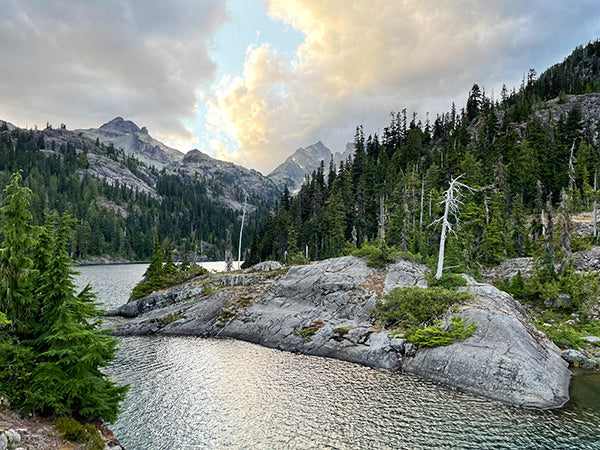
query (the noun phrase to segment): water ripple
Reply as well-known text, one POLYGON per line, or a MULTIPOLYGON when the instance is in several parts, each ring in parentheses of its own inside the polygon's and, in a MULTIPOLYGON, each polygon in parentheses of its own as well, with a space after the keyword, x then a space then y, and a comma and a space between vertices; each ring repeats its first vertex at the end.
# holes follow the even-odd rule
MULTIPOLYGON (((264 449, 447 449, 600 449, 600 376, 576 376, 571 383, 571 402, 562 410, 540 411, 518 409, 466 395, 407 374, 372 369, 345 362, 281 352, 238 341, 167 337, 131 337, 122 340, 116 359, 107 371, 118 383, 130 383, 131 387, 118 419, 111 427, 127 450, 241 448, 264 449)), ((100 292, 99 299, 109 310, 126 302, 129 293, 145 269, 145 265, 84 267, 78 282, 80 286, 89 282, 100 292)))
POLYGON ((600 448, 598 429, 600 422, 600 409, 580 409, 573 407, 558 411, 522 410, 477 398, 435 385, 411 375, 370 369, 350 363, 277 351, 238 341, 191 338, 133 337, 122 340, 119 356, 109 370, 118 382, 133 384, 114 429, 127 449, 165 448, 263 448, 372 449, 487 448, 600 448))

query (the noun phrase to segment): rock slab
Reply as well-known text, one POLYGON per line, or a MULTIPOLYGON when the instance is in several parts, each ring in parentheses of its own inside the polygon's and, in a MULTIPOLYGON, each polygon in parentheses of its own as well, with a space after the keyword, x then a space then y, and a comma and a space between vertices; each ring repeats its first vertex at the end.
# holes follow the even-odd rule
POLYGON ((568 399, 570 372, 557 347, 541 332, 527 321, 524 311, 512 297, 488 284, 477 283, 471 278, 467 288, 476 299, 460 307, 457 313, 469 322, 474 321, 478 327, 471 337, 446 347, 419 349, 401 339, 387 337, 391 331, 378 328, 371 313, 384 294, 399 286, 426 286, 427 267, 413 262, 403 261, 381 270, 369 268, 364 260, 354 257, 342 257, 290 268, 285 274, 277 274, 271 279, 259 273, 246 272, 243 284, 220 283, 222 287, 207 295, 198 294, 199 287, 184 285, 163 293, 156 293, 122 309, 119 313, 136 319, 118 328, 116 333, 122 335, 156 334, 235 338, 282 350, 345 360, 377 368, 408 371, 463 391, 518 406, 537 408, 553 408, 562 406, 568 399), (164 317, 177 317, 172 321, 165 321, 164 317))
POLYGON ((446 347, 440 347, 419 350, 415 356, 404 361, 403 369, 463 391, 493 399, 516 406, 546 409, 563 406, 569 399, 568 391, 570 378, 569 366, 561 357, 560 349, 548 338, 528 322, 523 311, 510 295, 490 285, 477 283, 471 279, 467 290, 476 296, 476 301, 462 307, 457 313, 469 323, 475 322, 478 328, 469 338, 446 347))

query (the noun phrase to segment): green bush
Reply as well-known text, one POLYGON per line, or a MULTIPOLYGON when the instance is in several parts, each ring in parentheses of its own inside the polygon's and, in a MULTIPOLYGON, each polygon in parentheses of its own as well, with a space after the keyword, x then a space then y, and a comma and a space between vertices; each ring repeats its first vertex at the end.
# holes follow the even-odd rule
POLYGON ((373 312, 374 316, 384 327, 397 326, 405 328, 415 327, 440 316, 452 305, 467 302, 474 298, 472 294, 465 292, 460 292, 439 287, 434 287, 427 289, 416 287, 403 287, 393 289, 391 293, 384 297, 384 302, 377 305, 373 312))
POLYGON ((0 311, 0 327, 11 324, 12 322, 9 320, 8 319, 4 313, 0 311))
POLYGON ((61 417, 56 421, 55 426, 57 430, 63 438, 72 442, 77 442, 85 444, 85 448, 91 450, 103 450, 105 447, 104 443, 94 426, 90 424, 83 425, 74 419, 69 417, 61 417))
POLYGON ((528 302, 543 307, 544 300, 552 298, 556 298, 561 294, 568 294, 572 300, 571 306, 564 309, 571 310, 577 310, 587 315, 588 310, 595 302, 600 294, 600 276, 599 272, 576 273, 573 267, 573 261, 569 260, 561 276, 548 277, 543 267, 539 265, 530 278, 524 280, 520 272, 510 281, 504 280, 496 283, 497 287, 509 293, 516 299, 522 302, 528 302))
POLYGON ((407 341, 420 347, 428 347, 447 346, 458 340, 469 338, 478 326, 473 322, 465 328, 466 322, 460 316, 454 315, 448 331, 444 331, 439 325, 435 325, 423 328, 418 328, 410 330, 405 336, 407 341))
POLYGON ((543 330, 550 339, 560 348, 578 348, 585 344, 585 341, 581 338, 581 334, 573 327, 565 324, 558 324, 560 325, 549 327, 544 327, 543 330))
POLYGON ((314 335, 320 328, 324 326, 324 322, 317 320, 319 321, 315 321, 310 325, 294 331, 293 333, 301 337, 305 343, 306 342, 310 341, 312 335, 314 335))
POLYGON ((193 278, 208 274, 208 270, 201 267, 193 267, 186 270, 173 273, 163 272, 152 276, 134 287, 131 294, 129 301, 133 301, 143 297, 152 293, 152 292, 160 290, 183 283, 193 278))
POLYGON ((12 338, 4 337, 0 334, 0 395, 5 396, 12 405, 21 405, 25 399, 30 387, 35 361, 35 356, 32 349, 16 342, 12 338))
POLYGON ((363 257, 367 259, 367 266, 375 268, 382 268, 395 261, 396 259, 394 253, 385 243, 378 245, 372 243, 366 242, 358 249, 353 252, 354 256, 363 257))
POLYGON ((447 289, 451 289, 467 285, 467 281, 462 275, 448 272, 444 272, 439 280, 435 278, 435 277, 432 273, 428 273, 426 276, 429 286, 432 287, 439 286, 447 289))

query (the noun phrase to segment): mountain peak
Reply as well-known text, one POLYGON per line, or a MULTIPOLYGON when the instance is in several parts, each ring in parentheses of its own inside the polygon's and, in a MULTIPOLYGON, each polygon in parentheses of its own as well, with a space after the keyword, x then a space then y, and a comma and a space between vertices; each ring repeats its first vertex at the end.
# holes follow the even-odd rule
MULTIPOLYGON (((112 131, 122 133, 130 133, 143 132, 134 122, 128 120, 124 120, 121 116, 117 116, 117 117, 101 126, 100 129, 107 131, 112 131)), ((147 130, 144 126, 146 133, 147 135, 147 130)))
POLYGON ((140 128, 132 121, 123 119, 120 115, 96 129, 79 130, 87 137, 91 139, 97 139, 106 144, 112 144, 117 148, 121 148, 127 153, 135 156, 143 162, 152 165, 162 168, 174 161, 180 161, 183 157, 183 153, 175 149, 169 147, 150 136, 146 127, 140 128))
POLYGON ((306 147, 300 147, 279 166, 267 176, 282 190, 285 185, 293 192, 299 189, 306 175, 309 175, 320 166, 322 160, 328 163, 331 157, 332 153, 321 141, 306 147))

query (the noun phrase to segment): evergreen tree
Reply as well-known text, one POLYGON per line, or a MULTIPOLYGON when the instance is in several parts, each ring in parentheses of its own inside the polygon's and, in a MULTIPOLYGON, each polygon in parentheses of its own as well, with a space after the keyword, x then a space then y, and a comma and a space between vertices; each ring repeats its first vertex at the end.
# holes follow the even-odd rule
MULTIPOLYGON (((73 279, 75 275, 66 249, 71 233, 71 219, 65 215, 56 229, 47 229, 44 233, 52 238, 38 242, 38 246, 48 246, 37 253, 52 256, 40 266, 47 265, 46 270, 39 273, 37 296, 42 306, 34 347, 39 353, 38 363, 33 373, 31 393, 25 403, 25 409, 47 413, 76 415, 84 417, 99 417, 109 421, 115 421, 119 404, 124 398, 127 387, 116 386, 100 369, 108 364, 115 356, 117 340, 111 336, 111 330, 100 330, 101 321, 95 319, 101 311, 97 307, 89 285, 77 295, 73 279)), ((46 228, 52 226, 47 223, 46 228)))
POLYGON ((167 237, 166 248, 165 252, 166 254, 166 262, 163 268, 163 272, 166 274, 171 275, 177 272, 177 268, 174 263, 173 257, 173 253, 171 244, 170 239, 169 241, 167 237))
POLYGON ((154 239, 152 258, 151 263, 146 270, 144 274, 144 278, 148 280, 158 277, 162 276, 163 272, 163 251, 157 235, 154 239))
POLYGON ((4 204, 0 211, 0 233, 3 237, 0 252, 0 308, 12 322, 13 329, 19 328, 17 333, 27 333, 30 325, 30 320, 36 310, 36 301, 32 292, 32 262, 30 253, 33 242, 33 235, 32 216, 29 210, 29 199, 32 193, 29 189, 22 186, 22 173, 18 172, 11 177, 10 182, 4 190, 5 194, 4 204))

